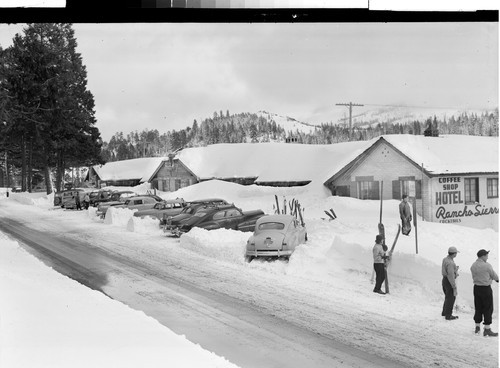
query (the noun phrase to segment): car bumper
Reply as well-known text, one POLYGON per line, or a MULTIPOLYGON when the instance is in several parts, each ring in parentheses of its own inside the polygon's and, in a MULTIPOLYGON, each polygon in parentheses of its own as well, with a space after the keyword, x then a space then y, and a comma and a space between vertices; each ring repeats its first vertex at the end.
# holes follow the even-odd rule
POLYGON ((246 252, 246 256, 259 257, 289 257, 294 252, 291 250, 247 250, 246 252))
POLYGON ((171 234, 176 237, 180 237, 181 235, 185 233, 185 231, 183 231, 177 227, 175 227, 170 229, 170 234, 171 234))

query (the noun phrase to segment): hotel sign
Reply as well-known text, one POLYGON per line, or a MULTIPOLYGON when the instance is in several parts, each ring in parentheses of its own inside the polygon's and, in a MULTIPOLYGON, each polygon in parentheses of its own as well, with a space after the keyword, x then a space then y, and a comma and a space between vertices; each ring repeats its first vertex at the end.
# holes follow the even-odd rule
MULTIPOLYGON (((465 195, 464 182, 462 177, 439 177, 437 181, 437 187, 434 183, 434 205, 436 206, 435 217, 439 222, 446 223, 460 223, 465 220, 477 218, 484 216, 498 214, 500 210, 495 206, 490 206, 477 203, 465 203, 465 195)), ((487 189, 480 187, 480 192, 487 189)))

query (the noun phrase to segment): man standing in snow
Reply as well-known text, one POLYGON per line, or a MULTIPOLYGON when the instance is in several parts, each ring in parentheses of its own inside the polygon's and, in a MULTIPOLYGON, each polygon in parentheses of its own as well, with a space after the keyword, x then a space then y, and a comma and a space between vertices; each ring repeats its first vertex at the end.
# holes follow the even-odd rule
POLYGON ((400 217, 402 221, 402 233, 405 235, 409 235, 411 228, 412 215, 410 207, 408 202, 409 200, 407 193, 402 196, 402 201, 400 202, 399 207, 400 217))
POLYGON ((456 282, 455 280, 458 275, 458 266, 455 265, 454 259, 457 255, 458 251, 457 248, 452 246, 448 250, 448 256, 443 259, 442 264, 442 286, 445 297, 442 312, 442 316, 444 316, 446 320, 453 320, 458 318, 458 316, 451 315, 456 298, 457 294, 456 282))
POLYGON ((384 261, 389 258, 386 255, 382 245, 383 239, 383 235, 376 235, 375 244, 373 248, 374 268, 376 275, 376 283, 373 292, 381 294, 386 294, 381 290, 381 286, 385 279, 384 261))
POLYGON ((77 192, 75 198, 76 210, 80 210, 82 209, 81 207, 81 203, 80 199, 79 192, 77 192))
POLYGON ((489 252, 483 249, 480 249, 477 254, 478 259, 474 262, 470 268, 473 280, 474 286, 473 292, 475 309, 474 320, 476 324, 475 331, 477 335, 480 331, 480 324, 483 320, 484 316, 484 327, 483 336, 498 336, 498 333, 493 332, 490 327, 492 321, 493 305, 493 296, 491 287, 491 283, 494 279, 498 284, 499 278, 492 267, 491 264, 487 263, 489 252))

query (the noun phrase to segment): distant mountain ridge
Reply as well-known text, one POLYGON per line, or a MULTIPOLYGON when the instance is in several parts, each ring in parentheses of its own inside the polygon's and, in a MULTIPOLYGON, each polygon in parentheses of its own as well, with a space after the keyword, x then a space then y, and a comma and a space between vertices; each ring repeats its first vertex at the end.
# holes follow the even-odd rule
POLYGON ((424 135, 454 134, 488 136, 499 136, 498 120, 498 108, 491 110, 417 109, 398 107, 385 107, 376 109, 366 109, 353 116, 352 130, 349 126, 349 119, 344 117, 314 124, 271 112, 262 110, 255 113, 214 113, 213 117, 207 118, 200 122, 194 121, 192 126, 178 131, 175 130, 160 134, 157 130, 152 131, 132 132, 125 136, 122 132, 116 133, 109 142, 103 143, 103 156, 106 161, 112 161, 144 157, 166 156, 169 152, 188 147, 205 146, 220 143, 237 143, 280 142, 314 144, 329 144, 350 141, 368 140, 384 134, 401 134, 424 135))

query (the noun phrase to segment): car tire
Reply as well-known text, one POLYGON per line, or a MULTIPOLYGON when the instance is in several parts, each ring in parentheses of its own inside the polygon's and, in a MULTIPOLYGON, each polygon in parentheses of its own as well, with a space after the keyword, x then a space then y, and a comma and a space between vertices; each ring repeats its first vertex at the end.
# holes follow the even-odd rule
POLYGON ((245 261, 248 263, 252 262, 252 260, 256 257, 252 256, 245 256, 245 261))

